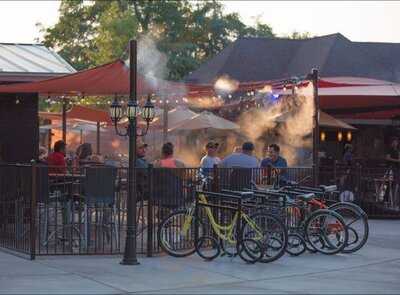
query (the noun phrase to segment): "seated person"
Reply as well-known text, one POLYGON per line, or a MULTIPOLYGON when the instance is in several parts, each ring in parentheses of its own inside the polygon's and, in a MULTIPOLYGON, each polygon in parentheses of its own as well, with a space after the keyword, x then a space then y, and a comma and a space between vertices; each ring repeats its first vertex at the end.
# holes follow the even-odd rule
POLYGON ((262 168, 266 168, 270 167, 275 168, 284 168, 284 169, 275 169, 274 171, 279 174, 280 179, 280 183, 288 181, 287 180, 287 174, 286 169, 288 165, 286 159, 280 156, 280 147, 276 144, 270 144, 267 151, 268 153, 268 157, 262 160, 260 167, 262 168))
POLYGON ((221 167, 226 168, 238 167, 241 168, 257 168, 259 167, 259 163, 257 158, 253 155, 255 147, 253 143, 251 142, 245 142, 242 146, 241 152, 235 152, 223 159, 221 163, 221 167))
POLYGON ((174 147, 172 143, 170 142, 166 142, 162 147, 161 155, 161 159, 156 161, 155 161, 154 165, 155 167, 166 168, 184 168, 185 166, 183 162, 175 158, 174 157, 174 147))
POLYGON ((211 142, 208 142, 205 148, 207 154, 201 159, 200 164, 200 170, 203 175, 210 175, 211 172, 214 167, 214 165, 216 165, 220 164, 221 160, 216 155, 219 144, 215 142, 209 141, 211 142))
POLYGON ((47 162, 49 166, 49 173, 56 173, 65 174, 67 171, 66 161, 65 160, 66 146, 65 142, 61 140, 58 141, 54 143, 54 152, 49 155, 48 158, 47 162))

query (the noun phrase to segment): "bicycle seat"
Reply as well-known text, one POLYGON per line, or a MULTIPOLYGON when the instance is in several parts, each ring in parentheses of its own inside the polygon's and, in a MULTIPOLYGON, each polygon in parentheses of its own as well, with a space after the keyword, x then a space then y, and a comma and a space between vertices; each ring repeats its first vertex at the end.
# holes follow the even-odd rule
POLYGON ((301 199, 302 200, 307 201, 312 199, 315 198, 315 194, 313 193, 308 193, 306 194, 302 194, 297 196, 297 198, 301 199))
POLYGON ((329 186, 324 185, 320 185, 320 188, 325 192, 333 192, 337 190, 337 186, 335 185, 327 185, 329 186))

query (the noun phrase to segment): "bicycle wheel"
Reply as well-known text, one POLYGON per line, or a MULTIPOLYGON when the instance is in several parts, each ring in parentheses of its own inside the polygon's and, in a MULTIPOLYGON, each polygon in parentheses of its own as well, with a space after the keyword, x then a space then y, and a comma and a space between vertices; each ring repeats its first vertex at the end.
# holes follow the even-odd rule
POLYGON ((349 238, 346 246, 342 251, 342 253, 353 253, 361 249, 366 243, 368 239, 369 233, 368 215, 358 206, 352 203, 343 202, 345 203, 337 203, 327 208, 336 212, 342 216, 348 229, 349 233, 349 238))
POLYGON ((210 261, 214 259, 220 255, 221 249, 218 242, 214 237, 208 236, 203 236, 198 239, 198 240, 195 246, 195 250, 198 255, 202 258, 206 260, 210 261))
POLYGON ((347 244, 348 238, 348 231, 342 217, 337 213, 331 210, 321 209, 313 212, 307 220, 305 227, 305 236, 308 243, 316 250, 321 253, 329 255, 336 254, 342 251, 347 244))
MULTIPOLYGON (((157 233, 159 244, 163 251, 172 256, 177 257, 183 257, 191 255, 195 252, 194 237, 195 239, 195 217, 187 214, 186 210, 182 209, 172 213, 169 215, 159 224, 158 233, 157 233), (191 223, 185 225, 187 222, 191 223)), ((200 221, 199 232, 199 236, 202 236, 202 224, 200 221)))
POLYGON ((262 245, 260 242, 253 239, 243 239, 237 246, 237 252, 241 259, 248 263, 252 264, 257 262, 261 260, 264 254, 262 245))
POLYGON ((263 256, 260 260, 260 262, 267 263, 274 261, 278 259, 284 255, 287 244, 287 231, 285 225, 276 217, 272 215, 261 212, 253 214, 249 218, 249 222, 244 222, 241 235, 243 240, 251 238, 261 243, 263 251, 263 256))
POLYGON ((296 233, 290 233, 292 234, 288 234, 288 243, 286 248, 286 252, 292 256, 298 256, 302 254, 306 251, 306 243, 301 235, 296 233))

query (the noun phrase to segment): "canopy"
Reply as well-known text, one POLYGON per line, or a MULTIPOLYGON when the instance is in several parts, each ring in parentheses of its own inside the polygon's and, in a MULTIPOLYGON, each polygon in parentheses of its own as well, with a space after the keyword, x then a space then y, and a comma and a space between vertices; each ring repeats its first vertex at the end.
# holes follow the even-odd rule
POLYGON ((187 130, 208 129, 231 130, 240 129, 239 125, 232 122, 221 117, 217 116, 212 113, 207 111, 204 111, 196 115, 189 119, 183 121, 174 128, 169 129, 169 131, 180 130, 187 130))
MULTIPOLYGON (((79 71, 79 72, 41 81, 26 83, 18 83, 0 86, 0 93, 39 93, 45 95, 123 95, 129 94, 129 69, 121 59, 116 61, 86 70, 79 71)), ((160 91, 171 93, 175 93, 183 95, 188 91, 199 91, 207 86, 194 85, 165 81, 146 77, 139 74, 136 78, 137 84, 137 91, 139 95, 143 94, 156 93, 160 91)))

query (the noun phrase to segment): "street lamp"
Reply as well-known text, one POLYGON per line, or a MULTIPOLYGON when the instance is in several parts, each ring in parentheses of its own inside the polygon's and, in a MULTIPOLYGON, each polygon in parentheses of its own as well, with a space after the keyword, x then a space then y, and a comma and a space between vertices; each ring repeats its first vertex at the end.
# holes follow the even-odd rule
POLYGON ((137 72, 137 45, 136 40, 130 40, 130 95, 125 114, 120 103, 116 97, 110 107, 110 117, 115 127, 116 133, 120 136, 129 136, 129 150, 128 183, 127 210, 127 230, 124 257, 120 264, 127 265, 132 265, 139 264, 136 255, 136 204, 137 200, 136 187, 136 175, 135 171, 137 154, 136 156, 136 149, 137 137, 145 136, 148 131, 150 122, 154 119, 155 113, 154 106, 151 101, 151 97, 149 94, 142 111, 137 102, 137 86, 136 82, 137 72), (138 134, 137 129, 137 119, 140 114, 146 122, 146 129, 138 134), (124 117, 128 119, 128 126, 125 131, 121 132, 118 128, 118 124, 124 117))

